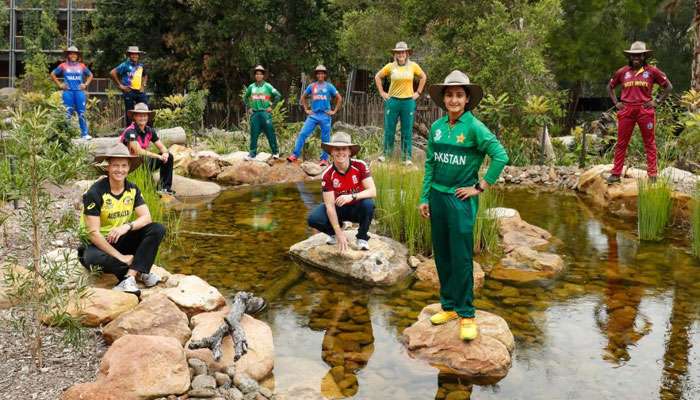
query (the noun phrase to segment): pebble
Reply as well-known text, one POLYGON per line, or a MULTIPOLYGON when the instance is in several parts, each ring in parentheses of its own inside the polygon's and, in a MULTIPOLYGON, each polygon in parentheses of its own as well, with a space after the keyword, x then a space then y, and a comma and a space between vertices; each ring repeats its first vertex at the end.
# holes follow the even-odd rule
POLYGON ((217 382, 214 377, 207 375, 197 375, 192 381, 191 385, 192 389, 215 389, 217 385, 217 382))
POLYGON ((234 377, 235 386, 239 388, 244 394, 248 394, 253 392, 257 393, 259 390, 259 386, 257 382, 244 373, 237 373, 234 377))
POLYGON ((233 379, 235 376, 235 366, 233 365, 229 365, 231 366, 227 366, 224 371, 229 377, 233 379))
POLYGON ((260 394, 269 399, 273 397, 273 392, 268 388, 264 387, 260 387, 260 394))
POLYGON ((242 400, 243 398, 243 394, 239 389, 235 388, 227 388, 229 389, 220 390, 220 393, 223 394, 224 398, 227 400, 242 400))
POLYGON ((230 376, 228 374, 219 372, 214 372, 214 376, 217 386, 222 386, 227 388, 230 387, 232 380, 230 376))
POLYGON ((216 391, 215 390, 210 388, 205 388, 207 389, 191 389, 188 393, 189 398, 211 398, 215 396, 216 395, 216 391))
POLYGON ((208 371, 207 366, 205 362, 199 359, 195 358, 190 358, 188 361, 189 366, 193 368, 195 372, 195 376, 198 375, 206 375, 208 371))

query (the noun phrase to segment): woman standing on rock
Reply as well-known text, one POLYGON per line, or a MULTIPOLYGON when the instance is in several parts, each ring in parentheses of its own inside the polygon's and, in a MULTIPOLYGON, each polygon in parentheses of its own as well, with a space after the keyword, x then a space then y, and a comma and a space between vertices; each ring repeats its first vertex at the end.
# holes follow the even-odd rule
POLYGON ((384 108, 384 147, 383 156, 379 159, 382 161, 393 153, 397 121, 401 120, 401 148, 403 161, 408 165, 412 164, 412 137, 414 114, 416 107, 416 100, 421 95, 427 80, 427 76, 418 64, 408 59, 411 50, 405 42, 398 42, 393 50, 394 56, 394 62, 386 64, 375 76, 375 84, 380 94, 385 101, 384 108), (388 76, 390 80, 389 93, 385 92, 381 80, 388 76), (412 89, 415 76, 419 78, 419 84, 416 92, 412 89))
POLYGON ((249 154, 245 158, 246 162, 255 159, 257 152, 258 137, 261 131, 264 131, 270 146, 273 155, 273 159, 279 159, 279 152, 272 119, 272 104, 280 100, 282 96, 278 90, 274 88, 271 84, 265 81, 265 75, 266 71, 263 66, 257 65, 254 70, 255 78, 255 82, 248 86, 244 96, 244 102, 251 109, 250 128, 251 140, 249 154))
POLYGON ((495 183, 509 159, 503 147, 489 129, 471 113, 483 97, 481 86, 471 84, 467 75, 455 69, 446 77, 443 84, 435 84, 430 87, 430 96, 437 105, 445 110, 448 114, 433 123, 428 140, 423 187, 419 211, 424 218, 430 218, 434 256, 440 283, 440 298, 443 311, 433 315, 430 319, 433 324, 442 324, 461 317, 460 338, 464 340, 473 340, 478 334, 473 303, 473 230, 478 204, 478 195, 495 183), (492 160, 483 179, 479 180, 478 172, 486 155, 492 160))

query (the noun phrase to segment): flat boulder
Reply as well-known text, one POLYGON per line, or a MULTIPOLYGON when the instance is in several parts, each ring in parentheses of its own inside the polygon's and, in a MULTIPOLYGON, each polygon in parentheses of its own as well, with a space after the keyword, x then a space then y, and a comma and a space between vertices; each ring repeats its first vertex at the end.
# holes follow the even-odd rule
POLYGON ((501 238, 501 243, 505 252, 509 252, 516 247, 523 246, 534 248, 542 247, 548 244, 552 236, 548 231, 534 225, 528 223, 521 218, 517 210, 499 207, 486 210, 486 215, 492 218, 497 218, 498 224, 499 234, 501 238))
POLYGON ((100 364, 96 380, 94 382, 78 384, 71 387, 61 395, 61 400, 86 400, 90 399, 113 400, 145 400, 182 394, 188 390, 190 385, 190 374, 184 350, 179 341, 171 337, 143 335, 126 335, 116 340, 105 354, 100 364))
POLYGON ((307 173, 295 163, 282 162, 284 163, 274 163, 265 174, 264 183, 268 183, 272 184, 277 183, 287 183, 304 181, 308 178, 307 173))
POLYGON ((175 174, 173 177, 173 185, 172 189, 176 192, 177 197, 211 197, 216 196, 221 192, 221 188, 217 183, 198 180, 188 178, 175 174))
POLYGON ((158 136, 163 142, 167 146, 174 144, 184 145, 187 141, 187 137, 184 128, 178 126, 178 127, 159 129, 157 131, 158 136))
POLYGON ((188 165, 188 173, 192 178, 205 180, 214 179, 221 173, 224 163, 217 158, 209 157, 204 157, 191 161, 188 165))
MULTIPOLYGON (((119 316, 135 308, 138 304, 138 298, 133 294, 126 293, 109 289, 97 288, 92 287, 87 289, 86 295, 79 300, 68 305, 65 311, 72 316, 79 318, 84 326, 93 327, 101 326, 110 322, 119 316)), ((46 317, 44 317, 44 322, 48 323, 52 322, 46 317)))
MULTIPOLYGON (((258 381, 269 375, 274 367, 274 346, 271 328, 265 323, 245 313, 241 319, 241 326, 244 330, 248 347, 247 353, 234 363, 234 344, 230 334, 223 338, 222 345, 222 355, 218 362, 214 360, 211 350, 205 349, 187 350, 188 358, 197 358, 206 362, 210 371, 223 371, 230 366, 235 366, 236 373, 244 373, 258 381)), ((224 318, 229 310, 227 308, 221 311, 198 314, 191 319, 191 324, 193 328, 191 340, 198 340, 212 335, 224 322, 224 318)))
POLYGON ((302 170, 308 175, 314 177, 320 175, 325 169, 326 168, 319 165, 319 164, 315 162, 306 161, 301 164, 301 166, 302 170))
POLYGON ((497 280, 518 283, 527 283, 536 281, 547 280, 554 278, 564 270, 564 260, 558 255, 522 246, 515 248, 497 263, 491 271, 489 277, 497 280))
POLYGON ((412 271, 407 261, 408 257, 408 252, 405 246, 391 239, 375 234, 370 234, 369 251, 356 250, 354 242, 357 229, 345 231, 350 243, 350 249, 342 254, 335 245, 326 245, 328 236, 322 233, 316 234, 305 240, 294 245, 290 249, 290 254, 295 258, 306 264, 343 276, 353 278, 371 285, 384 286, 393 285, 408 276, 412 271))
POLYGON ((204 312, 214 311, 225 305, 225 299, 217 289, 198 277, 193 275, 189 275, 179 279, 176 286, 165 289, 161 292, 165 295, 190 317, 197 314, 204 312))
POLYGON ((467 377, 479 383, 494 383, 506 376, 511 365, 511 355, 515 346, 513 336, 505 320, 499 316, 480 310, 476 310, 476 319, 479 329, 479 335, 473 341, 464 341, 459 338, 459 320, 454 320, 442 325, 432 325, 428 318, 442 309, 438 303, 426 306, 421 312, 417 322, 404 330, 400 340, 405 344, 410 356, 427 361, 442 372, 467 377))
POLYGON ((219 183, 228 185, 257 184, 265 183, 265 177, 271 167, 266 163, 254 161, 241 161, 224 168, 216 179, 219 183))
POLYGON ((104 327, 102 334, 108 344, 125 335, 146 335, 170 337, 175 338, 181 345, 185 344, 191 335, 187 315, 183 312, 165 295, 160 292, 148 297, 132 310, 119 316, 104 327))
MULTIPOLYGON (((419 280, 430 283, 435 289, 440 289, 440 284, 436 266, 434 259, 429 259, 422 262, 416 267, 416 276, 419 280)), ((479 290, 484 284, 485 278, 485 274, 479 262, 473 261, 473 273, 474 291, 479 290)))
POLYGON ((246 151, 237 151, 222 155, 219 158, 224 161, 232 165, 238 162, 242 162, 247 157, 249 153, 246 151))

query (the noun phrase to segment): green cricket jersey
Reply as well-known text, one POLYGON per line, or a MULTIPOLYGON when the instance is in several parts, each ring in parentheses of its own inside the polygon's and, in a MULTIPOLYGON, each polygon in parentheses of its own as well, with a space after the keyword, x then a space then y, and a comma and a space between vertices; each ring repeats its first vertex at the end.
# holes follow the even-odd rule
POLYGON ((477 183, 479 170, 486 154, 490 156, 491 162, 484 178, 487 183, 494 184, 508 161, 508 157, 504 148, 490 130, 470 112, 464 112, 452 127, 446 115, 433 123, 428 140, 425 168, 425 173, 421 198, 421 203, 428 203, 429 193, 431 188, 444 193, 454 193, 457 188, 462 187, 473 186, 477 183))
POLYGON ((260 84, 254 83, 248 86, 244 98, 244 102, 254 111, 261 111, 271 107, 272 103, 279 101, 282 96, 270 83, 264 81, 260 84))

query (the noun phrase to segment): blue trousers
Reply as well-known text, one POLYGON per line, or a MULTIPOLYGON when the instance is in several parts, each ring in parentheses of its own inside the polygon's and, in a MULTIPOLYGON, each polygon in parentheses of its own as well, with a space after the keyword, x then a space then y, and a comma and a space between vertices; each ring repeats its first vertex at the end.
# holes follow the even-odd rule
POLYGON ((81 90, 64 90, 62 94, 62 99, 67 111, 67 118, 70 120, 74 112, 77 114, 82 137, 88 135, 88 126, 85 118, 86 104, 87 97, 85 92, 81 90))
MULTIPOLYGON (((294 156, 300 157, 304 145, 309 136, 312 134, 317 125, 320 126, 321 132, 321 142, 329 142, 331 135, 331 128, 332 118, 324 112, 319 113, 314 113, 306 118, 305 122, 297 138, 293 152, 294 156)), ((321 155, 321 160, 327 160, 329 156, 323 149, 321 155)))
POLYGON ((133 121, 130 121, 128 115, 128 111, 134 108, 135 104, 140 103, 144 103, 148 104, 148 99, 147 95, 143 92, 133 90, 125 93, 123 95, 125 107, 125 126, 127 126, 133 121))
MULTIPOLYGON (((336 212, 340 225, 345 221, 359 223, 357 239, 369 240, 368 231, 374 215, 374 201, 371 199, 363 199, 351 204, 340 207, 336 207, 336 212)), ((329 235, 336 235, 327 215, 326 206, 322 203, 313 209, 308 218, 308 224, 309 226, 329 235)))

